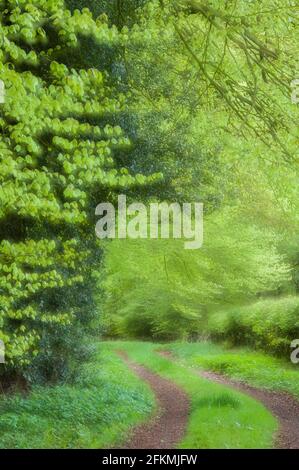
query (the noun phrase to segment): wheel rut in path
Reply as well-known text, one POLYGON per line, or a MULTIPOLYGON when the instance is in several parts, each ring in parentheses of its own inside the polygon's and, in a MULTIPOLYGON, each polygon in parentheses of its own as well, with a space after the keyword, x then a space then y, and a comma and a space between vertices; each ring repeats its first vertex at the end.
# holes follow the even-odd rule
POLYGON ((125 362, 132 371, 143 380, 148 383, 155 395, 157 403, 157 411, 155 416, 146 423, 136 426, 133 430, 132 437, 120 448, 125 449, 168 449, 175 448, 185 435, 189 412, 189 400, 185 392, 172 382, 159 376, 148 369, 130 360, 125 352, 118 350, 118 354, 125 362))
MULTIPOLYGON (((227 386, 245 393, 251 396, 255 399, 263 403, 266 408, 278 419, 279 425, 279 430, 275 440, 275 447, 282 449, 299 449, 299 401, 286 392, 279 392, 256 388, 239 381, 231 379, 226 376, 209 371, 205 371, 197 370, 192 368, 192 370, 197 372, 202 377, 227 386)), ((175 362, 177 359, 170 351, 160 351, 159 354, 175 362)))

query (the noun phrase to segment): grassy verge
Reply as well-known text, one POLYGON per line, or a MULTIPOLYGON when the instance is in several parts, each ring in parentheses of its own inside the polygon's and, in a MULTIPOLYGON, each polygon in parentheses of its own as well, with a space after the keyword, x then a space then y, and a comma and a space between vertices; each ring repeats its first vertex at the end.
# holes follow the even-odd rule
POLYGON ((176 364, 154 353, 157 346, 150 343, 132 342, 117 342, 109 344, 116 349, 121 349, 126 351, 131 359, 149 368, 160 375, 173 381, 183 388, 189 396, 191 401, 191 410, 189 418, 187 433, 183 441, 179 444, 179 448, 271 448, 273 444, 273 438, 277 428, 277 423, 274 417, 259 403, 250 397, 221 385, 201 378, 192 371, 182 365, 176 364))
POLYGON ((7 398, 1 397, 0 406, 0 448, 104 448, 118 443, 127 433, 130 427, 137 423, 146 419, 153 410, 154 398, 149 388, 131 373, 119 358, 111 352, 109 345, 97 343, 93 359, 82 367, 75 384, 50 387, 35 387, 26 399, 18 394, 7 398))
POLYGON ((273 390, 286 391, 294 395, 299 399, 299 366, 290 364, 284 360, 280 360, 271 356, 244 348, 228 350, 221 346, 208 342, 201 342, 197 343, 173 343, 163 346, 164 349, 172 352, 189 366, 198 367, 227 375, 232 378, 243 381, 257 387, 273 390))

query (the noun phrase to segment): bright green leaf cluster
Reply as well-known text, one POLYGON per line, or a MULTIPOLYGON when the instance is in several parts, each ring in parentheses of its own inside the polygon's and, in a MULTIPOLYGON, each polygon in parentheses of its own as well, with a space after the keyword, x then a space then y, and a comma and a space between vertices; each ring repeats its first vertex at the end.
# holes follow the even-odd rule
POLYGON ((0 247, 0 338, 5 341, 7 366, 19 367, 30 363, 39 350, 40 339, 53 331, 53 325, 71 326, 82 313, 82 305, 78 306, 80 299, 84 297, 84 285, 89 283, 95 242, 94 227, 92 218, 98 197, 126 188, 144 185, 156 181, 160 176, 133 175, 115 163, 115 154, 130 151, 131 143, 119 126, 115 124, 115 116, 125 108, 126 96, 112 90, 108 74, 94 67, 78 66, 82 38, 89 38, 94 44, 112 47, 121 39, 116 27, 109 27, 105 18, 94 20, 88 9, 72 13, 67 10, 62 0, 0 0, 0 78, 5 84, 5 103, 0 106, 0 209, 2 240, 0 247))

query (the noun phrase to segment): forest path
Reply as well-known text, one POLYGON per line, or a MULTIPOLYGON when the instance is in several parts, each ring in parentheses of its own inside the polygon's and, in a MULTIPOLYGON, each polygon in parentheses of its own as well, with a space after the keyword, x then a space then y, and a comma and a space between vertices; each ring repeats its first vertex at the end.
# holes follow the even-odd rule
POLYGON ((148 383, 155 395, 157 401, 158 407, 156 415, 148 422, 135 427, 131 438, 125 444, 122 448, 127 449, 167 449, 174 448, 182 439, 185 434, 187 425, 190 405, 187 395, 176 385, 172 382, 163 378, 144 367, 130 360, 124 351, 118 351, 118 355, 123 359, 130 369, 142 379, 148 383))
MULTIPOLYGON (((243 392, 258 400, 263 403, 266 408, 278 419, 279 425, 279 431, 277 436, 276 436, 275 447, 281 449, 299 449, 299 402, 289 394, 285 392, 270 391, 253 387, 242 382, 231 379, 226 376, 209 371, 197 370, 192 368, 192 370, 202 377, 215 382, 243 392)), ((157 351, 160 355, 175 362, 179 360, 170 351, 157 351)))

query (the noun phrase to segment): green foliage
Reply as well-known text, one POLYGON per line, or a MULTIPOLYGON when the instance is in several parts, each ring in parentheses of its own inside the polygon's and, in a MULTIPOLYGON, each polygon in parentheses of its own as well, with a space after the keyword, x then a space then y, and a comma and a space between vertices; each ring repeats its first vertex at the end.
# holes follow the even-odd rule
POLYGON ((174 339, 197 336, 203 333, 208 316, 220 305, 237 305, 254 300, 257 294, 271 292, 284 286, 289 281, 289 268, 275 248, 276 236, 257 226, 250 225, 240 219, 239 212, 226 210, 209 216, 205 222, 205 236, 203 248, 196 250, 184 250, 182 240, 115 240, 106 247, 106 269, 102 284, 104 291, 106 327, 108 335, 123 335, 131 337, 151 337, 163 339, 174 339))
MULTIPOLYGON (((124 28, 124 34, 129 40, 124 42, 124 51, 118 66, 119 77, 131 92, 130 113, 125 119, 129 134, 131 122, 135 144, 131 155, 134 168, 148 172, 154 167, 163 172, 165 180, 146 193, 147 198, 162 198, 179 201, 202 201, 205 207, 204 246, 197 252, 186 252, 178 241, 115 241, 107 248, 106 271, 103 275, 104 301, 104 325, 108 335, 170 339, 201 336, 205 332, 208 319, 213 312, 255 302, 257 297, 294 294, 298 283, 298 168, 297 164, 298 110, 291 102, 290 82, 295 78, 296 60, 296 8, 291 0, 282 6, 275 0, 259 2, 237 2, 222 7, 217 1, 210 2, 154 0, 146 3, 138 12, 136 23, 131 30, 124 28)), ((282 334, 279 341, 287 342, 290 337, 282 334)))
POLYGON ((298 52, 296 37, 296 25, 298 18, 297 6, 292 0, 284 2, 283 6, 276 0, 264 0, 260 2, 249 2, 243 1, 223 6, 216 0, 205 2, 198 0, 168 1, 163 2, 179 18, 174 27, 180 42, 200 75, 200 79, 207 87, 206 95, 212 106, 212 115, 216 118, 212 128, 218 127, 221 136, 221 121, 226 120, 224 132, 230 131, 237 139, 246 135, 254 139, 257 144, 255 150, 263 159, 266 150, 261 143, 272 148, 273 157, 281 156, 288 161, 294 161, 298 154, 296 143, 298 132, 294 119, 298 118, 298 110, 294 110, 290 98, 290 83, 294 78, 294 71, 297 67, 296 56, 298 52))
MULTIPOLYGON (((270 162, 295 162, 298 155, 298 109, 292 104, 290 83, 296 76, 298 51, 296 25, 298 14, 293 1, 286 1, 282 7, 277 0, 264 0, 260 2, 242 1, 223 6, 217 0, 209 2, 194 1, 152 0, 145 4, 129 36, 131 40, 126 43, 123 64, 130 88, 139 108, 142 131, 137 137, 146 145, 150 145, 152 150, 142 164, 148 165, 156 154, 171 180, 170 171, 173 178, 172 184, 185 191, 187 186, 194 185, 204 201, 219 203, 219 196, 212 182, 209 186, 209 196, 205 187, 214 173, 223 171, 218 159, 239 163, 248 156, 270 162), (171 164, 170 152, 176 153, 177 174, 171 164), (159 119, 153 119, 152 115, 156 110, 160 111, 159 119), (147 132, 151 139, 144 138, 147 132)), ((220 181, 217 188, 221 195, 220 181)))
MULTIPOLYGON (((0 79, 5 83, 5 103, 1 104, 0 171, 1 232, 0 257, 1 282, 0 287, 0 337, 6 344, 6 369, 23 368, 33 362, 43 347, 48 373, 51 377, 50 364, 67 363, 68 352, 77 348, 81 330, 88 324, 94 309, 92 301, 94 285, 91 275, 92 268, 99 263, 100 251, 96 248, 93 224, 94 207, 104 198, 124 188, 140 187, 157 179, 158 175, 133 175, 116 162, 114 157, 117 152, 128 152, 132 144, 116 120, 125 104, 125 96, 115 90, 109 76, 79 50, 88 43, 100 56, 103 46, 113 50, 122 39, 115 26, 110 28, 105 17, 95 20, 88 9, 77 10, 72 14, 66 8, 62 0, 0 1, 0 79)), ((55 370, 52 379, 60 374, 55 370)))
POLYGON ((96 349, 91 359, 81 367, 74 383, 70 385, 63 385, 52 387, 39 387, 35 386, 27 397, 16 395, 9 398, 1 398, 0 407, 1 416, 0 425, 1 439, 0 448, 104 448, 121 442, 127 435, 129 428, 136 423, 145 419, 151 412, 154 406, 153 397, 149 389, 130 372, 119 358, 112 354, 109 346, 95 344, 96 349))
POLYGON ((132 25, 137 18, 137 12, 138 8, 142 7, 148 0, 76 0, 66 0, 66 4, 68 8, 72 11, 86 7, 93 13, 94 17, 97 17, 103 14, 107 15, 110 23, 121 27, 125 25, 132 25))
POLYGON ((178 42, 172 23, 177 20, 162 8, 159 1, 145 2, 144 8, 139 10, 137 20, 131 30, 123 28, 128 38, 124 45, 124 51, 119 64, 119 77, 126 85, 131 95, 130 112, 124 123, 135 144, 131 156, 134 167, 147 173, 153 168, 163 173, 164 180, 146 193, 147 197, 154 196, 160 199, 166 198, 174 201, 200 200, 206 204, 206 210, 211 210, 219 205, 221 197, 218 183, 225 178, 225 170, 219 160, 219 150, 217 144, 204 145, 202 128, 201 103, 202 84, 196 79, 197 72, 186 56, 186 52, 178 42))
POLYGON ((234 344, 249 344, 258 348, 275 353, 284 354, 287 358, 290 353, 290 344, 294 339, 299 337, 299 298, 294 296, 289 296, 280 298, 270 298, 264 299, 250 305, 241 307, 234 307, 233 309, 213 314, 209 319, 207 327, 208 332, 216 339, 227 339, 234 344))
MULTIPOLYGON (((6 100, 0 107, 0 200, 1 234, 0 255, 0 337, 6 344, 6 370, 32 366, 26 375, 32 380, 66 378, 69 374, 67 357, 82 358, 87 354, 79 339, 91 325, 105 326, 108 334, 171 339, 201 335, 212 312, 252 302, 256 296, 291 293, 298 287, 298 169, 296 165, 299 109, 290 102, 290 83, 295 77, 297 54, 296 22, 298 17, 293 1, 286 1, 282 7, 276 0, 239 2, 219 7, 219 2, 138 0, 92 1, 76 0, 0 0, 0 77, 6 87, 6 100), (115 199, 119 191, 144 200, 202 201, 205 205, 205 241, 203 249, 195 253, 185 252, 180 242, 115 241, 107 249, 106 271, 91 277, 92 272, 100 270, 101 250, 96 244, 94 233, 94 209, 98 202, 115 199), (98 307, 93 302, 98 277, 105 297, 98 295, 98 307), (104 318, 98 318, 98 310, 104 310, 104 318)), ((267 339, 278 351, 289 338, 286 329, 267 339)))

